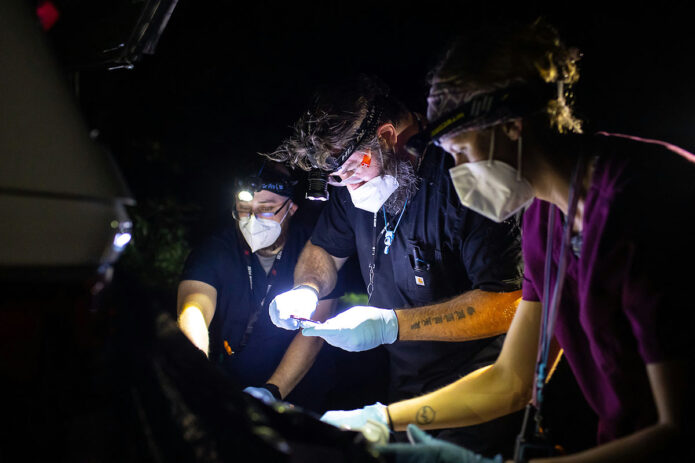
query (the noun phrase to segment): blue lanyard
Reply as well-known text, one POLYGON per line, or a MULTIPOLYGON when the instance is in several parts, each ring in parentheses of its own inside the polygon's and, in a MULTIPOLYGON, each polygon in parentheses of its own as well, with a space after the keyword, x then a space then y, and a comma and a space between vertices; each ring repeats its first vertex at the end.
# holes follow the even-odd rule
POLYGON ((385 226, 384 249, 384 254, 388 254, 391 245, 396 231, 398 227, 406 209, 408 200, 406 200, 400 214, 395 227, 391 230, 388 229, 388 224, 385 211, 385 207, 382 206, 382 210, 384 217, 385 226))
POLYGON ((581 173, 584 172, 585 156, 581 155, 573 171, 570 183, 567 220, 563 225, 560 253, 555 284, 550 295, 550 278, 552 262, 553 240, 557 207, 551 204, 547 233, 546 246, 546 257, 544 271, 543 307, 539 345, 539 354, 537 362, 535 388, 536 412, 536 422, 540 424, 541 416, 541 407, 543 400, 543 391, 548 372, 548 358, 560 301, 565 280, 571 237, 571 232, 575 218, 580 189, 581 173))

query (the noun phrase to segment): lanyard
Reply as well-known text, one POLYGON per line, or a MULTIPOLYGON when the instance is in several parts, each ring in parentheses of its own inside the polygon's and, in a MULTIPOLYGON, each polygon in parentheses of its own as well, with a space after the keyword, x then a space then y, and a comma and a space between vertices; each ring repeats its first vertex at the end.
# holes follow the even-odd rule
POLYGON ((376 256, 376 247, 377 241, 386 230, 386 224, 377 237, 377 230, 376 232, 377 224, 377 211, 373 215, 373 236, 371 252, 371 260, 368 267, 369 269, 369 282, 367 286, 368 302, 370 301, 373 292, 374 286, 374 275, 376 256))
POLYGON ((407 200, 406 200, 400 214, 395 227, 391 230, 388 229, 388 224, 384 207, 382 207, 382 211, 384 216, 385 227, 384 228, 385 232, 384 243, 384 254, 388 254, 391 245, 395 234, 405 211, 407 206, 407 200))
MULTIPOLYGON (((268 284, 263 298, 260 303, 261 307, 264 304, 265 298, 270 291, 273 282, 274 276, 273 271, 278 262, 281 260, 283 249, 277 255, 269 273, 268 284)), ((246 259, 247 263, 247 269, 249 281, 250 289, 252 293, 254 293, 253 280, 253 271, 251 259, 248 255, 246 259)))
MULTIPOLYGON (((255 309, 249 316, 246 328, 239 344, 235 353, 241 352, 247 343, 257 320, 260 312, 264 305, 264 301, 272 286, 275 275, 273 272, 277 264, 281 260, 283 249, 278 253, 269 273, 268 283, 263 298, 259 304, 257 304, 255 309)), ((252 300, 256 302, 253 285, 253 277, 252 258, 247 255, 246 258, 249 281, 252 296, 252 300)))
POLYGON ((388 225, 385 210, 382 206, 382 210, 384 217, 384 226, 379 234, 377 236, 377 212, 374 213, 373 218, 373 236, 371 252, 371 261, 368 266, 369 270, 369 282, 367 286, 368 300, 369 301, 373 292, 374 286, 374 274, 376 258, 377 241, 381 236, 385 234, 384 239, 384 254, 388 255, 390 247, 393 241, 395 234, 406 209, 408 201, 406 199, 402 210, 395 226, 392 230, 388 230, 388 225))
POLYGON ((543 391, 548 373, 548 358, 560 301, 563 289, 566 274, 571 237, 571 232, 574 222, 579 197, 580 185, 585 164, 585 156, 580 155, 572 174, 569 191, 567 219, 563 225, 560 254, 557 269, 555 284, 551 295, 550 278, 552 263, 553 239, 557 209, 555 205, 551 205, 547 231, 546 248, 546 257, 544 271, 543 305, 539 346, 539 351, 536 368, 536 375, 534 397, 536 405, 536 423, 540 427, 542 417, 541 412, 543 400, 543 391))

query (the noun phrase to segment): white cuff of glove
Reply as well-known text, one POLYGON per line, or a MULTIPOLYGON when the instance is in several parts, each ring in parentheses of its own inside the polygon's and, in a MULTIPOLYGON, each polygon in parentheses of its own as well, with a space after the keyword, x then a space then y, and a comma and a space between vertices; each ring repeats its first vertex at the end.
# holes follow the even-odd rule
POLYGON ((383 334, 384 344, 392 344, 397 340, 399 331, 398 320, 394 309, 382 309, 385 311, 381 314, 384 321, 384 327, 383 334))
POLYGON ((366 406, 361 409, 349 410, 336 410, 328 411, 321 417, 321 421, 328 423, 340 428, 354 430, 358 430, 364 428, 367 424, 368 420, 374 421, 389 428, 389 419, 387 411, 387 407, 379 402, 372 405, 366 406))

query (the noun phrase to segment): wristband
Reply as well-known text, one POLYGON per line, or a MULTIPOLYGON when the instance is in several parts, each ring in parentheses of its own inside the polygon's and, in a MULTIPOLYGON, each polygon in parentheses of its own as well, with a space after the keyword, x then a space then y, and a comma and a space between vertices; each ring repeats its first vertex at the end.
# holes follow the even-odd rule
POLYGON ((293 289, 293 290, 301 288, 306 288, 311 290, 316 296, 317 300, 319 300, 319 292, 313 287, 309 285, 304 284, 300 284, 291 289, 293 289))
POLYGON ((390 413, 388 409, 388 406, 386 406, 385 409, 386 414, 388 423, 388 426, 390 431, 394 431, 394 429, 392 419, 390 413))
POLYGON ((273 396, 276 400, 282 400, 282 397, 278 386, 274 384, 270 383, 265 383, 262 387, 269 391, 273 396))

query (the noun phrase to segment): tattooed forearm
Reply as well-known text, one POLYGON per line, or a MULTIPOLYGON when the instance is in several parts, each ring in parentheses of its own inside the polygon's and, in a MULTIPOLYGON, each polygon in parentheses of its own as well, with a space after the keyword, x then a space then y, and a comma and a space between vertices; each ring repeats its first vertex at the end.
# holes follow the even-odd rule
POLYGON ((521 296, 521 291, 497 293, 480 290, 473 290, 462 294, 450 300, 426 306, 403 309, 396 309, 399 326, 398 340, 403 341, 441 341, 458 342, 484 338, 501 334, 507 331, 515 312, 521 296))
POLYGON ((475 307, 469 306, 465 309, 455 310, 450 313, 444 314, 442 316, 428 317, 411 324, 411 329, 416 330, 421 328, 421 326, 430 326, 433 322, 436 324, 440 324, 444 322, 453 322, 462 319, 467 317, 465 316, 473 316, 476 312, 475 307))
POLYGON ((416 416, 416 423, 422 425, 429 424, 433 422, 436 415, 435 411, 432 407, 428 406, 423 406, 417 411, 416 416))

